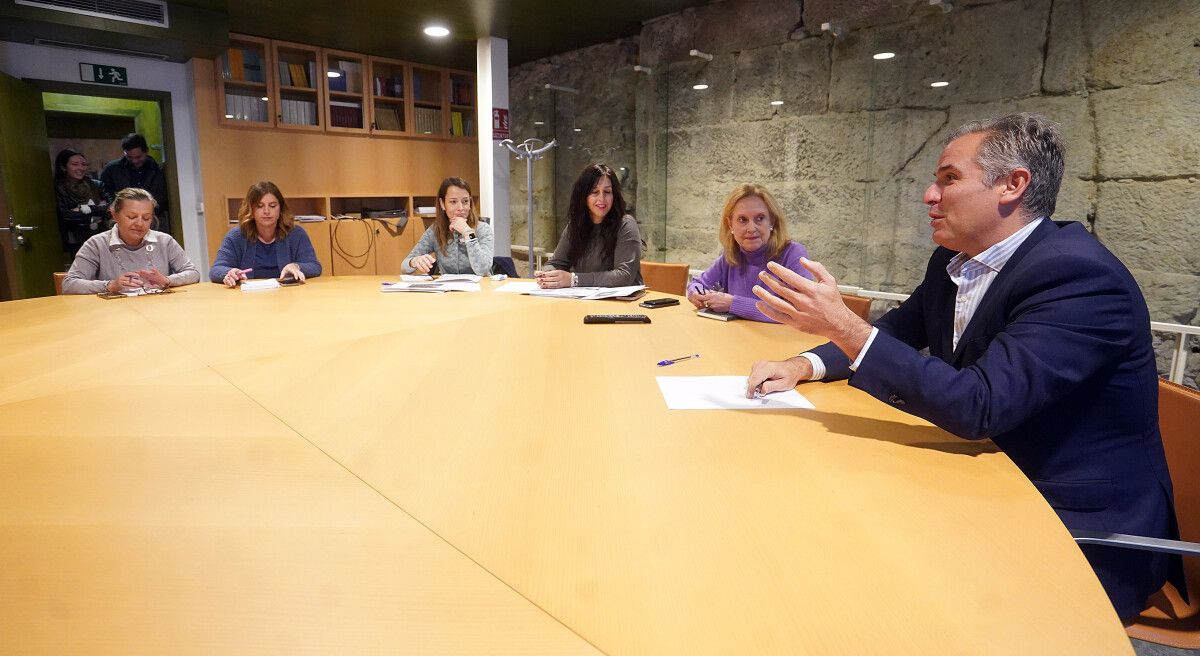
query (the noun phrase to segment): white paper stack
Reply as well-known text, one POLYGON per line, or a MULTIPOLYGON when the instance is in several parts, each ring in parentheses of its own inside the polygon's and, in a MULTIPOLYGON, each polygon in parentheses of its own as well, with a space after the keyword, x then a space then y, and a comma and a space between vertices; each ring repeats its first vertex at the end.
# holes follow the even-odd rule
POLYGON ((280 286, 279 281, 274 278, 269 278, 265 279, 243 280, 240 286, 242 292, 251 292, 262 291, 279 288, 280 286))

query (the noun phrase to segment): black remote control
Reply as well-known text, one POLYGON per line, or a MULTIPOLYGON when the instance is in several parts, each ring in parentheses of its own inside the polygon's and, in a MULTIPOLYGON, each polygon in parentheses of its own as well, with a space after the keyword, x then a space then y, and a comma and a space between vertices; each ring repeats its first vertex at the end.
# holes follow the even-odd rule
POLYGON ((584 324, 608 324, 631 323, 651 323, 650 319, 647 315, 639 314, 606 314, 602 315, 586 315, 584 318, 584 324))

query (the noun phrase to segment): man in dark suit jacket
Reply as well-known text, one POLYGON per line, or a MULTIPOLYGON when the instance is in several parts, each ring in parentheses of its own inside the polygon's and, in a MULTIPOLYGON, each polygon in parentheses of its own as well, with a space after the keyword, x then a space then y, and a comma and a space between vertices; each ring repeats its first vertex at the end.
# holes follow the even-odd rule
MULTIPOLYGON (((789 389, 804 380, 842 378, 879 399, 966 439, 990 438, 1027 475, 1068 527, 1159 537, 1176 537, 1171 485, 1157 424, 1157 374, 1145 301, 1128 270, 1078 223, 1050 221, 1063 169, 1063 149, 1056 126, 1038 115, 1021 114, 963 125, 948 141, 926 196, 936 249, 923 280, 908 300, 870 326, 841 303, 834 278, 817 262, 806 262, 815 282, 774 266, 761 279, 776 295, 756 287, 760 309, 780 322, 832 340, 789 361, 755 363, 748 381, 748 394, 789 389)), ((1166 578, 1170 559, 1164 555, 1085 545, 1083 550, 1121 617, 1135 616, 1166 578)))
POLYGON ((156 160, 148 154, 149 147, 145 138, 138 133, 129 133, 122 141, 123 157, 107 163, 100 175, 100 181, 109 197, 114 197, 117 191, 129 187, 142 188, 149 192, 156 201, 155 214, 158 221, 154 229, 168 233, 172 230, 169 212, 166 173, 156 160))

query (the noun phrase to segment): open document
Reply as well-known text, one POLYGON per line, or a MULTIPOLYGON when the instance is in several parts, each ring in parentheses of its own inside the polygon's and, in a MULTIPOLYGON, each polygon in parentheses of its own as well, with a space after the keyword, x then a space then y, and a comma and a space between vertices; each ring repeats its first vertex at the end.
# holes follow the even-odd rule
POLYGON ((536 296, 568 298, 587 300, 594 300, 624 297, 629 296, 645 288, 644 284, 620 287, 574 287, 554 289, 536 289, 524 292, 529 295, 536 296))
POLYGON ((424 281, 414 282, 402 281, 393 283, 381 282, 381 292, 409 292, 442 293, 450 291, 477 292, 481 290, 479 282, 451 281, 435 280, 437 281, 424 281))
POLYGON ((768 394, 760 398, 746 399, 745 394, 747 378, 743 376, 717 376, 671 377, 660 376, 656 379, 668 408, 674 410, 736 409, 750 410, 773 409, 815 409, 814 405, 794 389, 768 394))

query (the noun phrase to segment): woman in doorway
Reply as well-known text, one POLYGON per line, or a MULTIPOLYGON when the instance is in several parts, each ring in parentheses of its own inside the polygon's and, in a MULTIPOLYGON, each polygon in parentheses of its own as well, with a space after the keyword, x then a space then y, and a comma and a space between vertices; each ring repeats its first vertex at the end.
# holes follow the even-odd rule
POLYGON ((618 178, 609 166, 599 163, 586 166, 574 184, 568 208, 567 224, 546 270, 534 274, 541 288, 559 288, 581 286, 618 287, 642 284, 640 261, 642 247, 638 225, 634 217, 627 214, 618 178))
POLYGON ((741 184, 728 196, 718 225, 718 239, 723 251, 708 269, 691 281, 687 289, 687 298, 698 308, 706 308, 757 321, 775 322, 757 309, 758 298, 750 290, 759 283, 758 274, 765 270, 768 262, 774 261, 807 278, 813 277, 800 263, 800 259, 807 256, 806 247, 788 238, 784 214, 770 193, 759 184, 741 184))
POLYGON ((110 208, 110 214, 115 224, 111 230, 91 236, 79 249, 63 283, 63 294, 85 294, 107 292, 140 293, 199 282, 200 274, 171 235, 150 229, 154 221, 155 200, 147 191, 137 188, 125 188, 116 193, 110 208))
POLYGON ((283 195, 275 184, 269 181, 262 181, 251 186, 241 204, 238 213, 238 226, 230 229, 224 238, 210 271, 211 282, 222 282, 231 288, 247 278, 289 278, 301 281, 321 274, 322 268, 306 232, 302 229, 295 229, 294 218, 283 195))
POLYGON ((59 152, 55 159, 55 189, 57 205, 57 214, 63 250, 73 257, 88 238, 104 230, 108 214, 109 198, 103 190, 101 183, 88 175, 87 160, 83 154, 68 147, 59 152))
POLYGON ((480 221, 474 209, 471 188, 464 179, 457 177, 448 177, 440 185, 437 196, 436 218, 404 260, 401 267, 402 273, 428 274, 436 264, 441 274, 473 274, 482 276, 490 274, 493 260, 494 248, 494 234, 491 224, 480 221))

